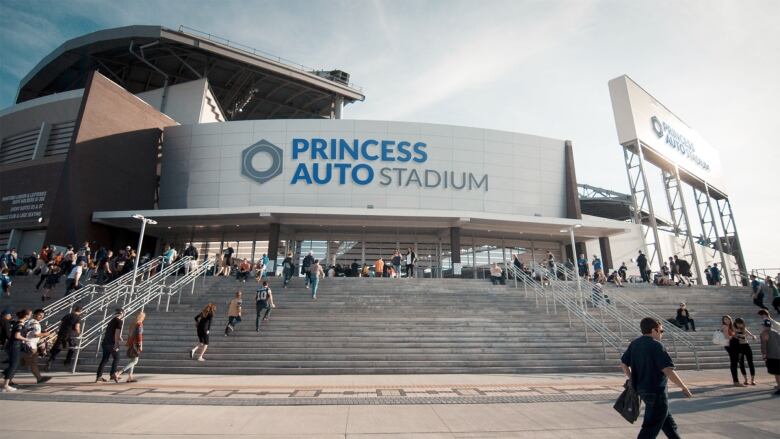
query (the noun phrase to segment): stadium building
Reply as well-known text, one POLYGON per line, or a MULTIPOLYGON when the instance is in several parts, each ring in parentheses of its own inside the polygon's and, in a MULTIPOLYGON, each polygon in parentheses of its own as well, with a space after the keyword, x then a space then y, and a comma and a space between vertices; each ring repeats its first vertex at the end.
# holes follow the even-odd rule
POLYGON ((674 150, 706 172, 716 173, 718 164, 704 154, 701 141, 675 125, 677 118, 669 112, 640 121, 634 107, 644 91, 625 76, 610 82, 619 137, 625 152, 632 194, 624 194, 577 184, 572 141, 504 131, 417 122, 343 120, 342 109, 366 99, 344 71, 311 69, 227 40, 184 27, 174 30, 158 26, 131 26, 95 32, 67 41, 46 57, 21 81, 15 105, 0 111, 0 248, 16 247, 23 256, 46 244, 64 245, 90 241, 116 248, 136 242, 141 223, 132 216, 138 214, 158 221, 146 228, 144 252, 158 252, 163 243, 195 243, 202 255, 212 255, 231 245, 238 256, 256 259, 265 252, 278 264, 288 251, 301 258, 308 250, 332 264, 366 263, 412 247, 420 258, 419 275, 483 277, 490 264, 506 262, 516 253, 524 260, 542 260, 550 251, 557 260, 573 259, 572 244, 578 253, 599 254, 610 269, 635 257, 637 249, 644 249, 656 263, 674 254, 693 259, 699 269, 714 261, 745 272, 728 198, 720 186, 707 184, 710 178, 674 161, 674 150), (663 170, 673 219, 664 220, 654 211, 645 176, 651 163, 663 170), (693 235, 682 195, 676 198, 668 190, 686 184, 695 188, 700 221, 707 236, 693 235), (628 129, 632 124, 649 126, 651 136, 628 129), (673 150, 652 143, 664 137, 673 150))

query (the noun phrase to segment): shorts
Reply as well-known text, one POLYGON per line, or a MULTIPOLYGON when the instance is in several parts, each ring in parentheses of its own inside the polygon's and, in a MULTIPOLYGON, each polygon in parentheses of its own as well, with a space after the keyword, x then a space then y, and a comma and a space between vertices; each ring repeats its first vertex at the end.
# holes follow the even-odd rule
POLYGON ((780 359, 767 359, 766 361, 766 365, 768 373, 772 375, 780 375, 780 359))
POLYGON ((209 336, 208 332, 198 330, 197 333, 198 339, 200 344, 208 345, 209 343, 209 336))

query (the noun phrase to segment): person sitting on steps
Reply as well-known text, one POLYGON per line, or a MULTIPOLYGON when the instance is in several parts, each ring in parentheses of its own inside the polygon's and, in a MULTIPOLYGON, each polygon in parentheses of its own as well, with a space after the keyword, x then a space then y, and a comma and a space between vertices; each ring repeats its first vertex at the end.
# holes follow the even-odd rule
POLYGON ((692 331, 696 332, 694 321, 690 316, 689 310, 686 307, 686 303, 680 303, 678 310, 677 308, 676 320, 679 327, 684 327, 685 331, 689 331, 689 323, 692 331))

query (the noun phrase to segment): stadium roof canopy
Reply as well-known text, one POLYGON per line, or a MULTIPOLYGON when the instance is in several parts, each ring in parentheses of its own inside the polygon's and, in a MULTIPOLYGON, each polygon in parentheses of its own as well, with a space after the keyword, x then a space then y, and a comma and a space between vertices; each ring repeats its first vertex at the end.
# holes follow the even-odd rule
POLYGON ((17 96, 17 103, 43 96, 84 87, 89 71, 96 70, 113 80, 132 93, 138 93, 206 77, 228 120, 303 118, 328 118, 339 117, 341 105, 364 100, 364 96, 359 88, 349 83, 349 75, 341 70, 316 71, 243 45, 182 26, 177 31, 158 26, 129 26, 99 31, 72 39, 64 43, 43 59, 21 81, 17 96))
MULTIPOLYGON (((606 189, 583 184, 578 184, 578 189, 582 214, 622 221, 631 221, 634 217, 634 207, 631 195, 621 193, 606 189)), ((656 215, 657 224, 663 228, 667 228, 671 227, 671 221, 661 218, 656 215)), ((649 225, 649 213, 643 209, 640 216, 642 224, 649 225)))

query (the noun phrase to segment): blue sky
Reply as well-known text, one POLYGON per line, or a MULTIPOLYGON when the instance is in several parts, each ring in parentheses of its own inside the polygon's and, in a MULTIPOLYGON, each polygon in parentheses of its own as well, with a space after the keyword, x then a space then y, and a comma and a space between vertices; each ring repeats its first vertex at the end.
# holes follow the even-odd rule
MULTIPOLYGON (((45 55, 65 40, 94 30, 133 24, 158 24, 176 29, 181 23, 318 68, 339 68, 352 74, 352 80, 364 88, 367 101, 346 107, 345 118, 417 121, 487 127, 573 140, 579 182, 628 192, 628 185, 615 130, 606 81, 626 73, 694 128, 719 150, 728 173, 726 178, 749 267, 780 267, 777 182, 780 156, 774 129, 780 120, 778 74, 780 67, 780 1, 773 1, 458 1, 135 1, 129 2, 83 1, 53 2, 0 0, 0 108, 13 104, 19 80, 45 55)), ((655 193, 656 204, 665 204, 660 191, 655 193)), ((660 177, 652 182, 660 188, 660 177)))

